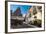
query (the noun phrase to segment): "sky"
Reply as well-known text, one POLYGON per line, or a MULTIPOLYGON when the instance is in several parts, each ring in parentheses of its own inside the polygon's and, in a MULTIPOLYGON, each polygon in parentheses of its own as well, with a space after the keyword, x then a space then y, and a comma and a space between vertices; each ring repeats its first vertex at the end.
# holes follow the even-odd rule
POLYGON ((20 7, 21 13, 24 14, 28 13, 29 8, 33 7, 30 5, 10 5, 10 10, 14 11, 13 12, 19 7, 20 7))

